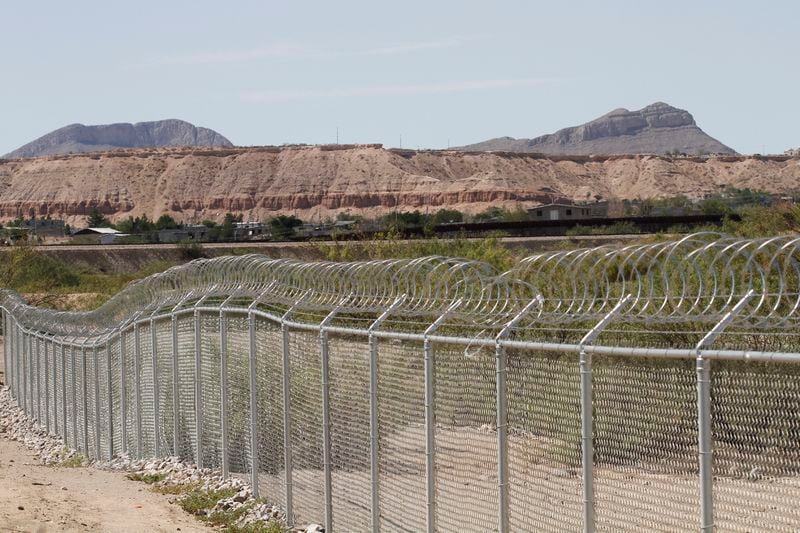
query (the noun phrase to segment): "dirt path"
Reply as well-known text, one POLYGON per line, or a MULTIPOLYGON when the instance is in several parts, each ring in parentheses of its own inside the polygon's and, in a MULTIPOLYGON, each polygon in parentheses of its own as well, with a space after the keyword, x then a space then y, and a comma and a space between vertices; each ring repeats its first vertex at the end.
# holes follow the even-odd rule
POLYGON ((107 472, 88 467, 72 468, 50 467, 39 464, 21 444, 0 438, 0 532, 15 531, 48 532, 63 531, 141 532, 208 531, 179 507, 168 502, 168 497, 150 492, 143 483, 127 480, 122 473, 107 472))
MULTIPOLYGON (((210 531, 176 505, 168 503, 168 497, 150 492, 145 484, 128 480, 123 473, 102 471, 91 467, 68 468, 44 466, 20 443, 9 440, 0 432, 0 532, 85 532, 89 531, 116 532, 201 532, 210 531)), ((4 382, 2 351, 0 347, 0 382, 4 382)))

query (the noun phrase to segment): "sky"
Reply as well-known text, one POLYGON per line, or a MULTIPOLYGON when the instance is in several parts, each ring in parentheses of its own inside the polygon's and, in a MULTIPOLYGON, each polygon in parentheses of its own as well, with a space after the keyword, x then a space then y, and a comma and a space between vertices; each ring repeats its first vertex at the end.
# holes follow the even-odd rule
POLYGON ((800 146, 799 116, 800 58, 800 1, 675 0, 531 1, 305 1, 192 1, 0 0, 0 155, 55 129, 71 123, 100 124, 177 118, 217 130, 237 145, 277 145, 287 143, 334 143, 350 143, 378 143, 409 148, 446 148, 500 136, 533 137, 590 120, 616 108, 638 109, 658 100, 692 112, 700 128, 741 153, 778 153, 800 146))

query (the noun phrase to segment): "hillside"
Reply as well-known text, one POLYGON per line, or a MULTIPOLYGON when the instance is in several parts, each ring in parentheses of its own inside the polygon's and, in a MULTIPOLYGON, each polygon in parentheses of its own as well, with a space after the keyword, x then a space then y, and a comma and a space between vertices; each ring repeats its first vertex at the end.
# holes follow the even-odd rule
POLYGON ((560 130, 555 133, 530 139, 518 139, 503 137, 461 147, 460 149, 472 151, 503 151, 557 155, 624 154, 661 154, 676 151, 691 155, 708 154, 736 154, 734 150, 714 139, 701 130, 690 113, 661 102, 657 102, 637 111, 618 109, 585 124, 560 130))
POLYGON ((280 214, 294 214, 309 221, 347 211, 375 215, 400 210, 435 210, 446 207, 475 213, 491 206, 535 205, 559 195, 581 200, 594 195, 621 198, 661 197, 682 194, 698 197, 727 185, 777 191, 800 189, 800 158, 723 156, 707 158, 673 158, 661 156, 564 157, 446 151, 424 152, 389 150, 374 145, 362 146, 209 149, 151 149, 15 160, 0 160, 0 220, 24 214, 51 215, 82 223, 94 206, 114 219, 144 215, 154 218, 165 212, 185 221, 222 218, 227 211, 244 213, 246 219, 259 219, 280 214))
POLYGON ((166 147, 190 146, 197 147, 232 147, 231 141, 213 130, 196 126, 181 120, 170 119, 151 122, 129 123, 89 126, 78 124, 69 125, 47 134, 5 155, 7 159, 103 151, 121 148, 166 147))

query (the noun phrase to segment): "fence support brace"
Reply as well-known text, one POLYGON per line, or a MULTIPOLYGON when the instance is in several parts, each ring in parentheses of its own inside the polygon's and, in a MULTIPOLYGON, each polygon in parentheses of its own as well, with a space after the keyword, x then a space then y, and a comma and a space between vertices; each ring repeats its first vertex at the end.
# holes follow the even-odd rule
POLYGON ((702 350, 712 344, 724 331, 730 323, 744 308, 755 293, 752 289, 729 311, 722 318, 703 338, 696 346, 697 354, 696 362, 697 382, 698 438, 698 454, 700 478, 700 510, 701 532, 710 533, 714 531, 713 486, 713 442, 711 422, 711 361, 702 355, 702 350))
POLYGON ((585 533, 595 533, 595 507, 593 469, 594 459, 593 404, 592 355, 586 353, 585 346, 592 344, 613 319, 631 299, 631 295, 627 293, 580 341, 579 363, 580 367, 582 463, 583 519, 585 533))
POLYGON ((379 533, 380 529, 379 475, 379 430, 378 407, 378 340, 373 334, 380 326, 406 299, 405 294, 397 298, 370 326, 368 330, 368 338, 370 354, 370 375, 369 384, 370 406, 370 460, 371 482, 371 532, 379 533))
POLYGON ((427 533, 435 533, 436 529, 436 475, 435 452, 435 429, 436 425, 435 408, 435 361, 432 343, 429 338, 450 316, 462 303, 464 299, 458 299, 425 330, 423 343, 424 357, 424 372, 425 388, 424 397, 426 444, 426 523, 427 533))

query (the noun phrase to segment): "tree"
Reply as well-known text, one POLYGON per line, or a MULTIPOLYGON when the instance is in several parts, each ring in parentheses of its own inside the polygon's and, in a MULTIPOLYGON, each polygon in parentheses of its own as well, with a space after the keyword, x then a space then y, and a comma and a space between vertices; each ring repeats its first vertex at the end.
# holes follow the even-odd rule
POLYGON ((162 214, 158 219, 155 224, 155 229, 160 230, 177 229, 179 226, 177 222, 168 214, 162 214))
POLYGON ((270 224, 273 238, 280 239, 286 239, 291 237, 294 233, 294 228, 303 224, 302 220, 299 219, 293 215, 289 216, 281 215, 270 220, 270 224))
POLYGON ((111 225, 110 221, 95 207, 92 210, 89 217, 87 219, 87 223, 88 227, 98 228, 101 227, 110 227, 111 225))

